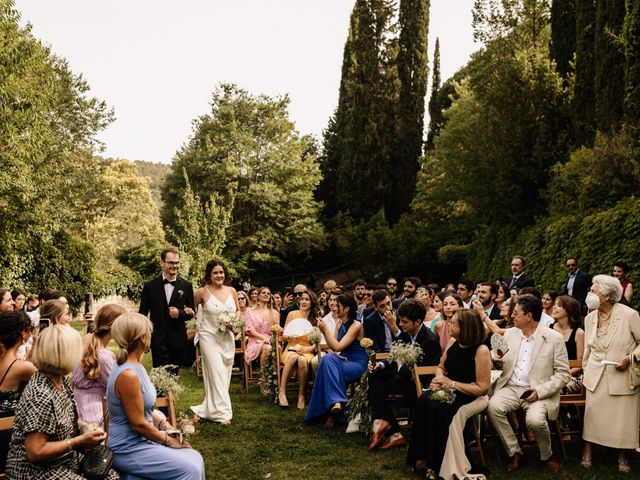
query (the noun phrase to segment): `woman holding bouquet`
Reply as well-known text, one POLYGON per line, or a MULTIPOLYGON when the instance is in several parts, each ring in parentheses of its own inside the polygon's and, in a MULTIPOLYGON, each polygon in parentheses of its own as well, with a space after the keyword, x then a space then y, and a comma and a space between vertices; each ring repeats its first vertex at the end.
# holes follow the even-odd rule
POLYGON ((204 287, 197 290, 194 295, 196 308, 200 304, 202 308, 202 320, 199 333, 202 362, 205 397, 201 405, 191 407, 194 413, 202 418, 218 422, 224 425, 228 425, 233 417, 229 392, 235 349, 233 325, 239 322, 240 313, 237 293, 235 289, 224 284, 228 274, 226 268, 220 260, 211 260, 207 265, 205 271, 204 287))
POLYGON ((417 471, 426 471, 427 479, 436 479, 440 476, 447 480, 454 478, 472 478, 469 474, 470 465, 465 455, 464 448, 463 429, 468 418, 484 410, 488 404, 486 396, 490 386, 491 362, 489 349, 483 343, 485 335, 483 322, 477 312, 467 309, 460 309, 448 322, 451 339, 444 353, 428 392, 424 393, 417 401, 407 461, 417 471))
POLYGON ((342 413, 342 409, 347 402, 347 385, 359 379, 367 367, 368 361, 367 353, 359 342, 364 336, 364 330, 362 324, 356 320, 357 307, 353 296, 342 294, 336 298, 337 304, 337 309, 334 315, 336 322, 337 339, 324 321, 319 321, 318 326, 324 336, 329 347, 340 355, 335 353, 324 355, 320 361, 308 410, 304 422, 312 422, 329 413, 324 426, 329 427, 333 425, 337 416, 342 413))

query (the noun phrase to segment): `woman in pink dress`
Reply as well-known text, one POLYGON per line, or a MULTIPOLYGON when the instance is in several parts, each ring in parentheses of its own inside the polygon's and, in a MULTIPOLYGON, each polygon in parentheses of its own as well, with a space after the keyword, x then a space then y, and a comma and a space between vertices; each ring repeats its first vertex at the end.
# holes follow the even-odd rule
POLYGON ((103 419, 102 399, 105 395, 109 376, 116 359, 114 353, 106 348, 112 337, 111 330, 113 321, 126 312, 125 308, 115 304, 107 304, 100 309, 96 315, 94 331, 84 336, 84 351, 82 359, 75 367, 72 374, 72 381, 79 418, 86 423, 102 427, 103 419))
POLYGON ((268 356, 271 349, 271 340, 272 336, 271 327, 279 321, 279 314, 273 307, 271 291, 268 287, 261 287, 258 292, 258 300, 255 308, 247 310, 245 320, 245 332, 249 340, 245 350, 245 360, 248 364, 260 357, 260 366, 261 368, 268 356))

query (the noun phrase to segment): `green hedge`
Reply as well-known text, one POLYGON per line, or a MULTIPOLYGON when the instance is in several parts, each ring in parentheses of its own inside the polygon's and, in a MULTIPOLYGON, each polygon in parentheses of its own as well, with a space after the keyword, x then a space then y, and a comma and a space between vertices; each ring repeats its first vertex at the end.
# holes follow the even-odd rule
MULTIPOLYGON (((527 273, 534 278, 538 288, 543 289, 553 288, 562 290, 566 276, 565 260, 569 256, 576 256, 582 269, 593 275, 602 273, 611 274, 614 261, 622 260, 629 264, 631 270, 629 278, 636 285, 640 277, 640 200, 631 196, 611 208, 586 217, 568 216, 553 220, 545 219, 520 232, 510 227, 487 229, 471 246, 469 254, 468 276, 473 279, 507 277, 510 273, 510 261, 513 255, 520 254, 528 260, 527 273)), ((636 307, 640 304, 640 294, 633 300, 636 307)))

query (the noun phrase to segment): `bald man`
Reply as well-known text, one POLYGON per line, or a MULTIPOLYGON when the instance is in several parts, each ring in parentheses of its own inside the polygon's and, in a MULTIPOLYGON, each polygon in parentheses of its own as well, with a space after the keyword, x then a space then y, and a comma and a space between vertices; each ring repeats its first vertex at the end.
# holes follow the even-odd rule
POLYGON ((283 300, 283 304, 291 304, 287 308, 281 309, 280 314, 280 326, 284 328, 287 316, 291 311, 299 310, 299 307, 297 301, 299 294, 309 291, 305 284, 297 284, 294 288, 293 294, 286 294, 283 300))

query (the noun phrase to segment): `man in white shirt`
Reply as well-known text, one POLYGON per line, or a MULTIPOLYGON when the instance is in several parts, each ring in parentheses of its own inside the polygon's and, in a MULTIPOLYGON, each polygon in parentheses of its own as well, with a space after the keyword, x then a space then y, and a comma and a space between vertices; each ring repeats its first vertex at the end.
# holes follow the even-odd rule
POLYGON ((508 346, 508 350, 503 357, 497 357, 496 361, 503 364, 502 374, 496 384, 495 392, 490 401, 488 409, 489 417, 511 459, 506 471, 511 472, 519 470, 523 464, 522 451, 507 418, 509 412, 523 408, 525 412, 526 425, 535 435, 540 451, 540 458, 551 472, 556 473, 561 469, 561 464, 552 453, 549 429, 547 419, 555 420, 558 415, 561 389, 568 383, 571 377, 566 349, 563 336, 557 332, 539 324, 542 308, 540 300, 533 295, 525 294, 517 298, 512 318, 516 328, 507 329, 504 336, 508 346))

